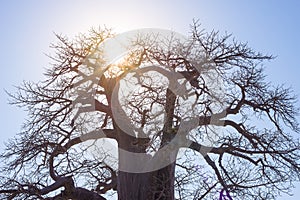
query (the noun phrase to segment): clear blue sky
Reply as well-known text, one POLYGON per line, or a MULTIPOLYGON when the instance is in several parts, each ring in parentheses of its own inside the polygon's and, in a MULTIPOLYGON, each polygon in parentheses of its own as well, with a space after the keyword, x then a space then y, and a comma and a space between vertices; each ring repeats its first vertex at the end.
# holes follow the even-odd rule
MULTIPOLYGON (((269 0, 262 1, 256 0, 249 1, 231 0, 223 1, 212 0, 208 1, 196 0, 118 0, 63 0, 28 0, 24 1, 8 0, 0 2, 0 23, 1 27, 0 36, 0 64, 2 71, 0 81, 0 123, 1 128, 0 141, 0 148, 3 148, 3 142, 12 137, 19 131, 26 115, 22 110, 8 105, 7 96, 3 90, 14 91, 13 85, 18 85, 24 80, 31 80, 35 81, 43 79, 42 75, 44 67, 48 66, 50 61, 43 53, 50 53, 49 44, 56 41, 53 32, 74 36, 80 32, 85 32, 91 27, 102 25, 113 27, 117 32, 137 28, 150 27, 170 29, 187 35, 192 19, 199 19, 205 29, 210 30, 214 29, 233 34, 238 40, 248 42, 250 46, 257 50, 278 56, 271 62, 266 63, 268 78, 276 83, 284 83, 293 87, 296 93, 300 96, 300 66, 299 62, 300 54, 300 1, 296 0, 283 1, 269 0)), ((295 197, 284 197, 279 199, 288 199, 295 200, 300 198, 300 184, 296 184, 295 197)))

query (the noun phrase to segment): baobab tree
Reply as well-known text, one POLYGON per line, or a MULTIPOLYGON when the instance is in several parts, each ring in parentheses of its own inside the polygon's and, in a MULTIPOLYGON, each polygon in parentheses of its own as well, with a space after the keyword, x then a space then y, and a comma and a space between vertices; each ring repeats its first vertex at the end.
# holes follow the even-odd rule
POLYGON ((45 71, 45 80, 37 83, 25 82, 19 87, 17 94, 10 94, 11 103, 27 109, 28 118, 18 136, 7 143, 7 147, 1 157, 4 163, 1 171, 0 194, 3 199, 58 199, 99 200, 117 198, 121 200, 190 199, 275 199, 279 192, 288 192, 293 181, 299 180, 299 143, 291 135, 299 130, 297 119, 296 98, 290 89, 281 85, 275 86, 265 80, 263 62, 274 58, 252 50, 247 44, 238 42, 230 35, 201 31, 196 22, 191 28, 191 35, 187 37, 169 31, 152 29, 134 31, 115 35, 108 29, 94 29, 71 40, 61 35, 57 35, 58 42, 52 45, 56 53, 50 57, 54 63, 45 71))

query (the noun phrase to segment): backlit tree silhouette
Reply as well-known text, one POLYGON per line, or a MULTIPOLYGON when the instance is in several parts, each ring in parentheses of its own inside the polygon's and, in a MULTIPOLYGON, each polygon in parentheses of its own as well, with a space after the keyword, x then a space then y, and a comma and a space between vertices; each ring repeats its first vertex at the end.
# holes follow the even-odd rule
POLYGON ((51 45, 57 53, 51 57, 53 64, 45 73, 45 80, 37 83, 25 82, 19 87, 18 93, 11 95, 11 103, 27 109, 28 117, 20 134, 7 143, 7 150, 1 155, 4 165, 1 172, 0 195, 1 199, 110 199, 114 195, 122 200, 189 199, 274 199, 279 192, 288 192, 292 181, 299 181, 299 143, 292 136, 292 132, 300 132, 296 118, 298 111, 291 90, 281 85, 275 86, 266 82, 262 62, 273 57, 256 52, 243 43, 238 42, 229 35, 222 35, 215 31, 207 32, 201 31, 198 25, 194 24, 191 29, 191 35, 184 40, 175 33, 167 35, 165 31, 157 31, 143 30, 128 40, 125 52, 107 55, 107 51, 116 50, 117 46, 109 46, 115 37, 108 29, 91 30, 88 34, 79 35, 73 41, 57 34, 58 43, 51 45), (109 150, 115 146, 117 147, 114 153, 109 150), (120 54, 119 57, 108 58, 120 54))

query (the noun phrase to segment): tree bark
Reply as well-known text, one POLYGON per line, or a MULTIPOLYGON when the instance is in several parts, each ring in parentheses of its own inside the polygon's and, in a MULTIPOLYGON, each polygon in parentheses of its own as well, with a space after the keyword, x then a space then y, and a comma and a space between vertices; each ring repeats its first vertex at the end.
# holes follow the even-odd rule
POLYGON ((156 171, 144 173, 132 173, 119 171, 118 176, 118 188, 117 186, 118 194, 118 199, 121 200, 175 200, 174 193, 175 169, 175 162, 165 167, 156 171))
MULTIPOLYGON (((123 169, 129 166, 133 166, 134 168, 138 169, 139 165, 142 166, 147 161, 148 163, 150 159, 142 159, 137 156, 132 156, 128 157, 124 152, 124 150, 133 153, 146 153, 146 148, 142 145, 132 145, 132 140, 139 140, 143 141, 143 138, 135 138, 123 132, 119 128, 119 136, 118 140, 119 150, 119 170, 117 178, 117 183, 118 199, 121 200, 174 200, 174 191, 175 169, 175 162, 170 162, 171 164, 155 171, 145 172, 139 171, 143 173, 141 173, 132 171, 130 172, 122 170, 123 169)), ((169 159, 175 161, 175 158, 171 158, 169 155, 169 159)), ((175 153, 171 155, 176 156, 175 153)))
POLYGON ((118 176, 118 189, 117 187, 118 193, 118 199, 121 200, 153 200, 152 195, 152 190, 151 186, 152 180, 152 172, 144 173, 132 173, 119 171, 118 176))
MULTIPOLYGON (((175 163, 176 157, 176 152, 169 155, 168 154, 166 159, 169 159, 169 165, 155 171, 142 173, 135 173, 135 171, 128 172, 129 171, 122 171, 123 167, 130 169, 130 166, 137 168, 145 162, 150 160, 136 156, 130 156, 126 155, 125 151, 133 153, 145 153, 147 147, 143 144, 146 139, 144 138, 136 138, 133 133, 129 134, 124 132, 115 122, 114 127, 117 131, 118 136, 119 154, 119 169, 117 181, 118 200, 174 200, 175 163)), ((166 114, 166 118, 163 130, 163 134, 160 148, 162 148, 170 142, 176 134, 173 130, 173 118, 175 106, 176 96, 170 89, 167 89, 166 94, 166 104, 165 108, 166 114)), ((119 114, 127 115, 120 110, 119 114)), ((128 125, 131 122, 127 122, 128 125)))
MULTIPOLYGON (((168 159, 170 164, 162 168, 155 171, 147 172, 143 172, 141 167, 141 173, 132 171, 126 171, 121 169, 139 169, 139 166, 143 167, 145 162, 150 163, 151 158, 142 158, 137 156, 133 153, 146 153, 146 149, 144 145, 132 145, 134 140, 138 140, 142 141, 146 139, 140 138, 135 138, 123 132, 122 134, 119 134, 118 142, 119 146, 119 170, 117 178, 117 183, 118 199, 121 200, 174 200, 175 163, 177 151, 167 155, 164 159, 168 159), (133 156, 129 156, 123 151, 125 150, 134 154, 133 156)), ((165 133, 162 140, 162 147, 173 138, 169 135, 175 133, 165 133)), ((158 161, 155 159, 151 159, 155 162, 158 161)))
POLYGON ((155 172, 154 171, 153 180, 153 184, 152 182, 153 187, 152 200, 173 200, 175 199, 174 194, 175 171, 175 162, 174 162, 169 165, 155 172))

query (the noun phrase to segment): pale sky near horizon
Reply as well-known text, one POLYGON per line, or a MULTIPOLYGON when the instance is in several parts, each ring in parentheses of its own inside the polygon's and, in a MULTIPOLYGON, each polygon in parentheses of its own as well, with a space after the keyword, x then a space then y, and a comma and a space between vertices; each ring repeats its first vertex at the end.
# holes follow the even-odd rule
MULTIPOLYGON (((12 137, 20 130, 26 114, 22 109, 8 105, 8 97, 4 90, 15 92, 13 85, 20 85, 23 80, 35 81, 43 80, 43 69, 49 65, 50 60, 45 54, 51 52, 49 46, 51 42, 55 42, 55 37, 53 33, 61 33, 71 37, 81 32, 87 32, 91 27, 104 26, 111 27, 117 32, 140 28, 159 28, 170 29, 186 35, 189 31, 189 26, 194 18, 199 20, 203 28, 210 32, 212 29, 232 33, 237 40, 247 42, 252 49, 277 56, 275 60, 265 63, 268 79, 277 84, 283 83, 293 88, 300 98, 300 68, 298 59, 300 58, 300 1, 296 0, 285 1, 273 0, 261 1, 257 0, 249 1, 229 0, 225 1, 212 0, 208 1, 200 0, 153 0, 149 1, 137 0, 113 0, 109 1, 99 0, 47 0, 43 1, 33 0, 20 1, 14 0, 0 1, 0 23, 1 27, 0 38, 0 63, 2 71, 0 81, 0 121, 1 125, 0 144, 0 149, 3 149, 3 142, 12 137)), ((295 200, 300 198, 300 184, 296 184, 293 197, 286 197, 278 198, 279 200, 288 199, 295 200)))

